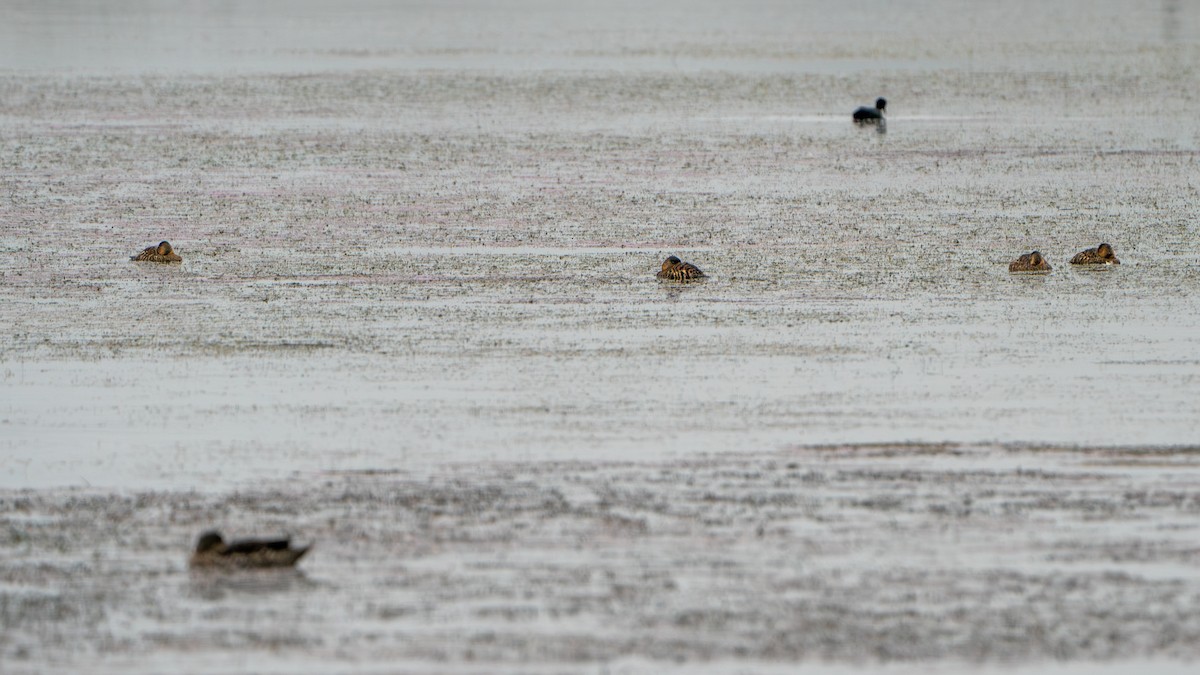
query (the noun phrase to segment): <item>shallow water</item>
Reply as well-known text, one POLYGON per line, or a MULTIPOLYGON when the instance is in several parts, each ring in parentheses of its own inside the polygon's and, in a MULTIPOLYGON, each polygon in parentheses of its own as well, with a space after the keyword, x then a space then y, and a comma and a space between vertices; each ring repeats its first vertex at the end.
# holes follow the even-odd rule
POLYGON ((587 8, 532 2, 443 5, 250 3, 227 7, 126 2, 16 4, 0 24, 0 321, 0 487, 11 555, 0 561, 0 657, 28 668, 155 670, 186 653, 213 671, 240 663, 267 670, 263 649, 287 656, 283 670, 373 668, 400 661, 421 672, 464 672, 496 660, 519 672, 663 671, 768 672, 778 662, 854 669, 863 661, 951 668, 959 662, 1108 669, 1113 658, 1194 660, 1193 627, 1162 598, 1197 595, 1191 487, 1200 429, 1200 178, 1195 64, 1200 63, 1199 9, 1188 2, 1014 3, 965 11, 956 3, 757 3, 740 12, 717 3, 638 3, 587 8), (214 525, 247 534, 284 530, 319 543, 300 577, 278 580, 262 613, 227 590, 194 589, 181 564, 196 533, 214 525), (1157 458, 1109 464, 1064 518, 1009 520, 995 543, 990 520, 961 525, 978 550, 937 534, 929 545, 938 569, 899 552, 913 538, 939 531, 962 486, 926 459, 946 442, 979 480, 965 492, 1007 514, 1032 491, 1053 502, 1062 486, 1029 478, 1028 467, 1074 467, 1101 452, 1157 458), (722 475, 825 443, 859 449, 835 461, 883 467, 884 474, 833 483, 789 515, 778 550, 730 534, 725 494, 741 494, 737 523, 763 522, 772 499, 801 500, 809 485, 763 471, 734 489, 722 475), (438 495, 493 490, 456 519, 450 549, 407 529, 421 508, 380 501, 375 491, 438 495), (796 601, 738 613, 773 595, 782 554, 804 560, 826 538, 846 556, 827 558, 796 601), (994 642, 994 615, 953 605, 1018 608, 1041 592, 1062 600, 994 642), (564 598, 580 574, 642 579, 599 604, 564 598), (701 266, 710 278, 688 286, 655 281, 657 265, 672 252, 701 266), (848 112, 880 95, 889 97, 887 134, 852 127, 848 112), (1124 264, 1096 271, 1067 266, 1071 254, 1108 240, 1124 264), (166 237, 185 259, 181 266, 132 264, 127 257, 166 237), (1010 276, 1006 263, 1036 248, 1055 265, 1050 276, 1010 276), (1087 602, 1135 626, 1097 643, 1087 602), (932 507, 885 472, 925 471, 932 507), (798 622, 828 625, 821 645, 779 637, 798 622), (1126 519, 1130 490, 1172 498, 1126 519), (864 508, 906 512, 832 533, 828 522, 856 522, 864 508), (709 548, 732 543, 747 550, 704 573, 709 548), (985 589, 997 577, 1018 577, 1013 598, 994 600, 985 589), (639 487, 640 472, 672 472, 705 500, 666 480, 639 487), (394 586, 396 611, 369 609, 371 591, 394 586), (431 611, 444 628, 425 649, 413 646, 431 611), (656 605, 674 569, 692 590, 656 605), (560 501, 584 500, 582 524, 559 520, 560 501), (438 571, 487 569, 475 590, 438 571), (343 511, 329 503, 342 489, 374 495, 343 511), (127 561, 135 568, 112 594, 102 589, 127 561), (508 522, 505 510, 530 508, 536 524, 508 522), (646 514, 683 508, 687 526, 646 514), (910 634, 900 629, 908 606, 922 618, 910 634), (497 563, 495 541, 512 542, 510 562, 497 563), (683 604, 729 596, 731 609, 683 604), (866 588, 829 575, 842 566, 866 588), (877 597, 909 587, 917 600, 877 597), (589 637, 556 644, 554 630, 589 637), (1055 621, 1083 627, 1045 635, 1055 621), (62 600, 66 577, 81 600, 62 600), (840 595, 836 611, 813 598, 840 595))
POLYGON ((189 671, 343 672, 365 670, 444 673, 769 672, 801 661, 821 672, 916 672, 920 665, 951 672, 988 666, 1008 671, 1103 673, 1119 666, 1169 672, 1194 659, 1200 624, 1193 610, 1200 594, 1195 542, 1200 478, 1197 452, 974 447, 947 444, 807 447, 767 455, 725 454, 662 462, 502 462, 445 464, 434 473, 330 471, 214 495, 185 490, 122 494, 92 489, 11 493, 2 498, 6 554, 1 564, 6 672, 88 669, 97 672, 154 672, 184 664, 189 671), (188 573, 183 565, 192 535, 216 519, 233 532, 293 532, 316 546, 296 572, 188 573))

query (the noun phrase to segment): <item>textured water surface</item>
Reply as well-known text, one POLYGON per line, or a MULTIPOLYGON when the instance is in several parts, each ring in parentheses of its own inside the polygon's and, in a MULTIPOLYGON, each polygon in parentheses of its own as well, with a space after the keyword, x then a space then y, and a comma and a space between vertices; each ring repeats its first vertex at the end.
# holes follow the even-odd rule
POLYGON ((159 672, 186 657, 196 670, 514 672, 769 672, 799 663, 831 671, 1027 667, 1104 673, 1135 660, 1165 671, 1196 659, 1195 450, 1200 441, 1200 143, 1197 8, 1188 2, 1020 2, 966 10, 957 3, 620 3, 585 7, 530 1, 417 6, 376 3, 13 3, 0 33, 0 670, 159 672), (196 535, 215 526, 234 536, 288 532, 318 545, 297 574, 232 579, 191 577, 182 566, 196 535), (699 265, 709 277, 688 286, 653 279, 669 253, 699 265), (889 98, 887 133, 853 127, 849 112, 881 95, 889 98), (183 258, 182 265, 133 264, 128 257, 166 238, 183 258), (1009 275, 1007 262, 1037 248, 1055 268, 1048 276, 1009 275), (1122 265, 1077 269, 1066 260, 1107 240, 1122 265))
POLYGON ((206 673, 254 663, 253 669, 316 672, 371 666, 394 672, 658 672, 670 666, 685 672, 754 672, 789 663, 877 669, 881 664, 973 669, 982 664, 1055 669, 1047 663, 1186 663, 1196 658, 1200 585, 1196 540, 1200 495, 1200 451, 1076 450, 946 445, 831 446, 660 462, 501 462, 445 465, 435 473, 328 471, 216 494, 193 491, 113 492, 90 489, 3 494, 3 651, 16 670, 52 668, 157 669, 176 662, 206 673), (289 532, 317 543, 296 571, 255 571, 231 574, 186 571, 186 553, 197 533, 216 520, 236 535, 289 532))

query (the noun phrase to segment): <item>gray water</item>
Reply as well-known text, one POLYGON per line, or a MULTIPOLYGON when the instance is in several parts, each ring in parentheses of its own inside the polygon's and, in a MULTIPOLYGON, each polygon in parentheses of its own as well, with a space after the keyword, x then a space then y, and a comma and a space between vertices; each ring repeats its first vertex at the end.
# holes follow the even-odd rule
POLYGON ((1164 598, 1195 598, 1195 449, 1200 443, 1200 244, 1197 237, 1199 7, 1175 2, 948 3, 548 3, 56 3, 7 3, 0 26, 0 308, 0 508, 8 533, 0 570, 0 659, 32 670, 89 665, 154 672, 184 655, 203 655, 196 668, 271 670, 264 649, 296 667, 430 671, 594 672, 593 665, 763 670, 800 661, 833 669, 1004 663, 1036 668, 1058 658, 1099 672, 1122 659, 1195 659, 1193 628, 1164 598), (287 531, 319 543, 300 578, 264 595, 269 610, 191 590, 182 566, 196 533, 213 525, 239 535, 287 531), (1053 600, 1039 618, 1079 627, 1051 637, 1013 611, 1014 635, 994 642, 983 586, 1016 573, 1053 600), (563 614, 576 575, 636 575, 649 560, 672 597, 643 592, 563 614), (763 562, 768 551, 815 560, 794 602, 762 605, 787 567, 763 562), (993 537, 997 514, 1025 513, 1026 490, 1064 501, 1062 517, 1005 520, 1008 537, 993 537), (905 597, 852 596, 834 616, 813 608, 862 579, 912 590, 905 597), (531 552, 473 590, 452 572, 426 577, 419 570, 493 569, 506 545, 531 552), (566 652, 532 636, 530 618, 601 638, 566 652), (667 254, 695 262, 709 279, 684 286, 653 279, 667 254), (1071 254, 1107 240, 1124 264, 1097 270, 1068 266, 1071 254), (911 537, 926 537, 936 572, 895 573, 911 537), (851 109, 888 97, 887 134, 849 124, 851 109), (176 267, 130 263, 128 256, 168 238, 185 261, 176 267), (1006 263, 1037 248, 1055 265, 1049 276, 1010 276, 1006 263), (1027 474, 1031 468, 1086 482, 1088 496, 1072 500, 1027 474), (824 621, 823 643, 770 638, 789 621, 824 621), (710 576, 704 556, 674 556, 715 546, 746 549, 710 576), (693 604, 723 588, 762 615, 693 604), (426 519, 423 502, 470 503, 451 524, 426 519), (757 533, 773 498, 788 503, 776 540, 757 533), (1130 630, 1097 643, 1096 609, 1130 630), (677 482, 629 490, 643 472, 672 472, 677 482), (1087 578, 1078 603, 1045 589, 1087 578), (567 555, 577 571, 548 579, 538 571, 567 555), (904 513, 845 530, 865 509, 904 513), (417 645, 432 610, 446 632, 417 645), (275 634, 263 628, 294 607, 308 607, 275 634), (1096 457, 1118 468, 1098 480, 1088 468, 1096 457), (952 466, 924 464, 932 449, 957 458, 952 466), (735 490, 719 476, 752 465, 735 490), (822 557, 816 542, 862 554, 822 557), (926 597, 949 586, 960 607, 926 597), (533 512, 548 532, 505 514, 533 512), (1126 502, 1131 491, 1150 496, 1145 511, 1126 502), (119 592, 98 587, 133 569, 119 592), (899 628, 909 610, 922 617, 909 634, 899 628), (692 637, 668 639, 664 620, 692 637), (741 503, 736 518, 713 504, 741 503), (961 511, 961 499, 995 505, 961 511))

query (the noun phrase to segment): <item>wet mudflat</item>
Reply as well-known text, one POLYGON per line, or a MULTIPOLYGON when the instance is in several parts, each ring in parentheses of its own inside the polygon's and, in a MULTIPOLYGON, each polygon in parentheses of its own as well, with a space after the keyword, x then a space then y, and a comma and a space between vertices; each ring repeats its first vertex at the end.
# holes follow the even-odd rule
POLYGON ((0 326, 0 668, 6 672, 91 669, 153 673, 186 661, 194 671, 571 672, 773 672, 803 664, 830 671, 981 668, 1118 672, 1133 660, 1168 672, 1197 658, 1196 448, 1200 438, 1200 257, 1195 8, 1175 3, 1085 3, 956 12, 935 2, 863 12, 841 4, 810 13, 767 2, 736 17, 716 6, 570 11, 529 1, 504 12, 299 4, 277 25, 269 2, 231 18, 216 10, 56 14, 22 6, 0 32, 0 326), (213 526, 232 536, 290 533, 317 546, 295 574, 195 576, 183 567, 197 534, 213 526), (702 284, 659 283, 652 276, 668 253, 696 263, 710 275, 702 284), (887 134, 851 126, 848 112, 882 94, 890 98, 887 134), (1123 265, 1089 270, 1066 265, 1071 254, 1109 241, 1123 265), (1007 262, 1036 248, 1055 266, 1049 276, 1010 276, 1007 262), (166 238, 183 258, 182 265, 131 264, 128 257, 166 238))

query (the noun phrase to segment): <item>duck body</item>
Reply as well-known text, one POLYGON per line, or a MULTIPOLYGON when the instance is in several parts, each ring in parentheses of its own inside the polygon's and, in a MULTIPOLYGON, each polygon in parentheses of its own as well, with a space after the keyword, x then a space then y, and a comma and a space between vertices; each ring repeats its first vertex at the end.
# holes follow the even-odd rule
POLYGON ((1023 255, 1010 263, 1009 267, 1009 271, 1013 273, 1023 272, 1034 273, 1048 273, 1052 271, 1052 267, 1046 259, 1038 251, 1034 251, 1030 253, 1023 255))
POLYGON ((655 276, 659 279, 677 281, 688 281, 702 278, 706 276, 699 268, 688 262, 684 262, 679 258, 673 255, 665 259, 660 270, 655 276))
POLYGON ((143 261, 164 263, 181 262, 182 258, 174 252, 170 243, 166 241, 162 241, 156 246, 148 247, 135 256, 130 259, 134 261, 143 261))
POLYGON ((873 124, 881 122, 884 118, 884 113, 887 103, 884 98, 878 98, 873 109, 865 106, 857 108, 852 114, 852 118, 856 124, 873 124))
POLYGON ((1078 253, 1070 260, 1070 264, 1079 265, 1093 265, 1098 264, 1117 265, 1121 264, 1119 259, 1117 259, 1111 246, 1107 243, 1101 243, 1098 247, 1082 251, 1078 253))
POLYGON ((271 540, 246 539, 226 543, 218 532, 210 531, 201 535, 196 548, 189 561, 189 565, 194 568, 239 569, 292 567, 312 546, 292 548, 288 538, 271 540))

